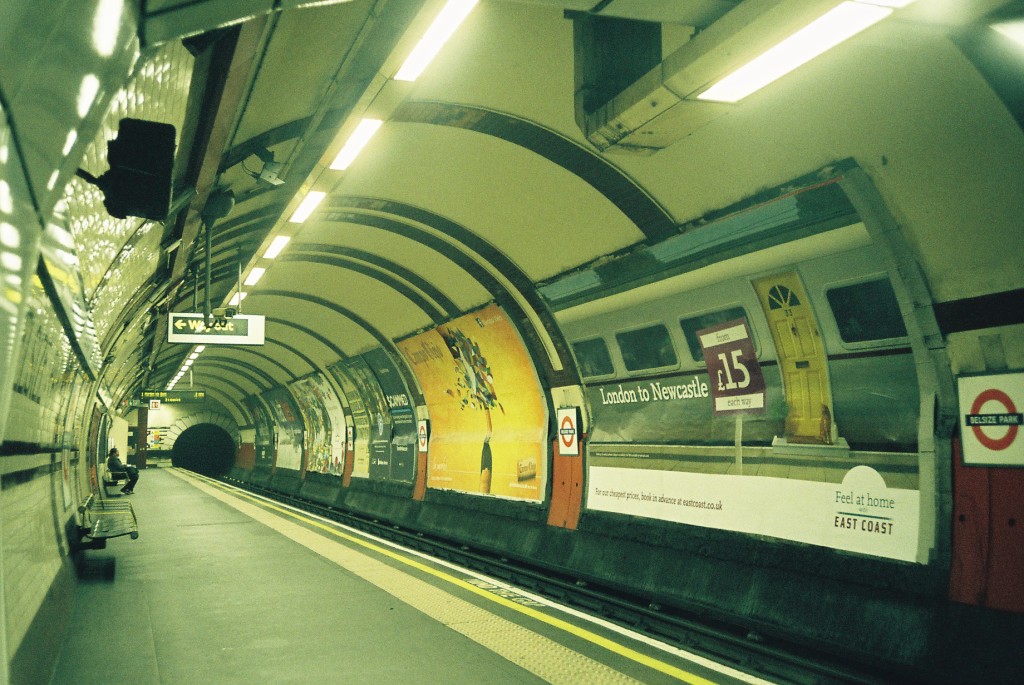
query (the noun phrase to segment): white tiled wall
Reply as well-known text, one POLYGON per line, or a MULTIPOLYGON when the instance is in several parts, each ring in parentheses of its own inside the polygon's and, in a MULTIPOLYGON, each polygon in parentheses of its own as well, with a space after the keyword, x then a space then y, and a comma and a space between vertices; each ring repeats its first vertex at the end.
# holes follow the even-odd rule
MULTIPOLYGON (((8 658, 16 652, 56 576, 67 553, 64 523, 74 509, 65 509, 61 483, 61 473, 59 469, 49 476, 39 475, 27 482, 10 485, 0 491, 0 539, 3 545, 4 575, 3 581, 8 658)), ((35 455, 31 458, 41 465, 50 465, 51 455, 35 455)))

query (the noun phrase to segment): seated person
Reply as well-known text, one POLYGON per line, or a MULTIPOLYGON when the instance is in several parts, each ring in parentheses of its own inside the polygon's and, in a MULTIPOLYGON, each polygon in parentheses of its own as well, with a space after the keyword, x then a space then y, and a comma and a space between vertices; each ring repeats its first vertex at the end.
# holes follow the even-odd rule
POLYGON ((110 450, 107 461, 107 467, 108 471, 123 471, 127 474, 128 480, 127 484, 120 491, 125 494, 133 494, 134 487, 139 478, 139 474, 138 470, 135 466, 123 464, 120 459, 118 449, 115 447, 110 450))

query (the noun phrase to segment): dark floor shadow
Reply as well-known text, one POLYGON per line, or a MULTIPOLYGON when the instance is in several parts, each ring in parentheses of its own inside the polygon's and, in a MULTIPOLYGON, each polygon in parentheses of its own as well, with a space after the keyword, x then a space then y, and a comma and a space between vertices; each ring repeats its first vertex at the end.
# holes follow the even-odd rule
POLYGON ((105 583, 110 583, 114 581, 116 573, 116 559, 91 549, 88 542, 83 539, 82 533, 73 517, 66 526, 69 554, 74 567, 76 576, 80 582, 105 583))
POLYGON ((112 583, 116 576, 116 559, 109 557, 89 557, 80 551, 76 556, 75 563, 76 575, 80 583, 112 583))

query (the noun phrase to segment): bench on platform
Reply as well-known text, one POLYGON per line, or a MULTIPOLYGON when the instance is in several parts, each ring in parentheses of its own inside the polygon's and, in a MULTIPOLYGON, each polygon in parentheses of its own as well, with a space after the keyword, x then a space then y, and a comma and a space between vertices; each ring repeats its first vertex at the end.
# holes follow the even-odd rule
POLYGON ((113 487, 121 483, 127 484, 128 480, 128 473, 124 470, 106 470, 102 478, 102 481, 105 494, 110 495, 109 488, 113 487))
POLYGON ((79 537, 77 547, 81 549, 105 549, 107 539, 126 535, 136 540, 139 536, 136 516, 131 502, 126 499, 100 499, 93 492, 78 508, 81 523, 77 526, 79 537))

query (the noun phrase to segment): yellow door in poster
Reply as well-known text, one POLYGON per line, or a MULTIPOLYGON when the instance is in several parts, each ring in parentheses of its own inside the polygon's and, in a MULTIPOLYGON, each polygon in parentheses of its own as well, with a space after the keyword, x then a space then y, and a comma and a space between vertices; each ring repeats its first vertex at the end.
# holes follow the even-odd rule
POLYGON ((530 357, 516 329, 496 304, 398 344, 418 379, 426 400, 432 427, 428 456, 427 487, 539 501, 543 498, 547 447, 547 411, 539 381, 530 357))
POLYGON ((815 318, 796 272, 787 272, 758 280, 754 284, 770 327, 782 376, 787 407, 785 434, 788 441, 796 442, 831 444, 832 410, 826 356, 815 318))

